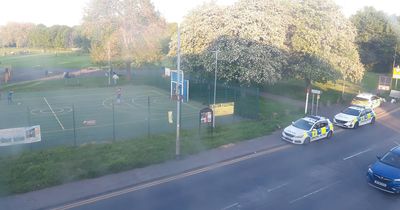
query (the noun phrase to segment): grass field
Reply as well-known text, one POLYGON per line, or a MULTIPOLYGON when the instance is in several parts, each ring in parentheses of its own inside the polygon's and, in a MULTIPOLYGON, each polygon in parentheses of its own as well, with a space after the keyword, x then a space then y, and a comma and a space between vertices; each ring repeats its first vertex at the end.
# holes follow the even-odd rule
POLYGON ((30 69, 34 70, 47 69, 57 68, 66 69, 79 69, 88 67, 92 65, 89 54, 69 53, 65 52, 63 53, 44 53, 36 54, 18 55, 14 55, 4 56, 0 57, 0 62, 1 62, 0 66, 6 67, 10 66, 14 69, 30 69))

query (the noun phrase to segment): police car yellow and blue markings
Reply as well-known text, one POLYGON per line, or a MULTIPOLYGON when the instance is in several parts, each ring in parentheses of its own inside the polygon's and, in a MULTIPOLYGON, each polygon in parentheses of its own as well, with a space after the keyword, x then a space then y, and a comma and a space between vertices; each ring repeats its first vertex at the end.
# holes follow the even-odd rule
MULTIPOLYGON (((311 131, 305 132, 304 137, 307 137, 314 138, 320 135, 324 135, 330 131, 333 131, 333 125, 330 121, 327 126, 317 129, 312 129, 311 131)), ((312 118, 306 117, 308 118, 304 118, 308 121, 310 121, 315 124, 318 121, 312 118)))
POLYGON ((318 129, 314 129, 305 133, 305 137, 306 137, 314 138, 320 135, 324 135, 330 131, 333 131, 333 125, 334 124, 330 123, 326 126, 318 129))
POLYGON ((368 120, 372 118, 372 117, 376 117, 375 114, 371 113, 369 113, 365 116, 360 116, 362 117, 358 116, 359 117, 355 118, 353 123, 359 122, 364 120, 368 120))

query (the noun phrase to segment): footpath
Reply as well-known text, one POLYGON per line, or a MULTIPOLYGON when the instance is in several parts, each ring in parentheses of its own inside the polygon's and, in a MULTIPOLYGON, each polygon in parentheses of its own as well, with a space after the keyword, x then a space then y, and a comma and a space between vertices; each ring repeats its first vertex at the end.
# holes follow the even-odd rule
MULTIPOLYGON (((113 174, 97 178, 78 181, 23 194, 9 196, 0 198, 0 209, 17 209, 21 210, 30 209, 50 209, 66 205, 94 197, 130 188, 137 186, 138 190, 158 185, 153 183, 160 184, 175 180, 176 177, 184 178, 188 176, 180 176, 184 173, 189 175, 196 174, 191 172, 195 171, 200 171, 204 168, 219 164, 225 161, 232 160, 265 151, 277 149, 280 147, 291 145, 281 140, 281 129, 269 135, 238 143, 226 145, 215 149, 210 150, 178 160, 172 160, 162 163, 132 170, 116 174, 113 174)), ((331 118, 333 114, 338 112, 345 107, 342 105, 330 105, 332 106, 320 108, 321 115, 331 118)), ((282 98, 285 102, 290 103, 287 98, 282 98)), ((301 102, 298 101, 293 103, 300 106, 301 102)), ((272 96, 263 94, 265 98, 269 98, 272 96)), ((279 100, 279 96, 273 96, 275 100, 279 100)))

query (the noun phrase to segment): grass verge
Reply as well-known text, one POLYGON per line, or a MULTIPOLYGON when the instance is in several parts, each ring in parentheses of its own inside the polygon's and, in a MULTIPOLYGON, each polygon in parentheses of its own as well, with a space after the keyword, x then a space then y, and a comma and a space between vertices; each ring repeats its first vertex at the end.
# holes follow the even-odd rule
MULTIPOLYGON (((312 83, 313 88, 318 89, 323 91, 320 100, 321 103, 327 105, 335 103, 346 103, 350 102, 353 97, 359 92, 368 92, 375 93, 377 90, 379 76, 383 74, 379 74, 372 72, 366 72, 363 79, 360 83, 355 83, 347 81, 339 80, 335 82, 320 83, 316 82, 312 83)), ((264 87, 264 91, 274 94, 279 95, 285 96, 293 99, 302 100, 302 102, 305 98, 305 92, 304 94, 305 85, 304 81, 298 80, 288 80, 284 81, 281 81, 273 85, 269 85, 264 87)))

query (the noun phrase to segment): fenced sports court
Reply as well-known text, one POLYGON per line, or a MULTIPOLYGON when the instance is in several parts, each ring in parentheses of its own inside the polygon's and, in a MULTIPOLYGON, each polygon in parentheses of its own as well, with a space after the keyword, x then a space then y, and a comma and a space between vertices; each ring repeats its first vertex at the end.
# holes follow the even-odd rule
MULTIPOLYGON (((67 84, 64 89, 50 90, 33 92, 15 92, 12 105, 8 103, 4 93, 0 103, 0 129, 26 127, 40 125, 41 131, 41 142, 0 147, 0 155, 6 155, 28 150, 44 149, 64 145, 73 146, 91 143, 96 143, 126 140, 166 133, 176 133, 176 101, 171 100, 170 84, 168 78, 162 78, 158 71, 154 74, 148 73, 144 75, 137 74, 132 84, 121 86, 121 100, 118 104, 117 96, 118 86, 95 88, 74 87, 67 84), (169 118, 169 112, 172 112, 172 119, 169 118)), ((211 104, 212 85, 208 83, 194 81, 190 85, 190 100, 181 104, 181 130, 194 130, 199 128, 199 111, 211 104)), ((257 114, 258 98, 247 93, 245 98, 239 96, 243 90, 222 85, 217 86, 217 103, 226 102, 235 102, 235 115, 217 118, 217 123, 221 124, 237 122, 243 118, 254 118, 257 114)), ((60 84, 66 84, 61 79, 60 84)))

